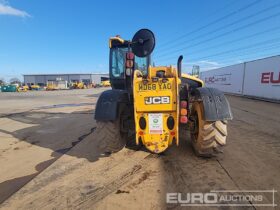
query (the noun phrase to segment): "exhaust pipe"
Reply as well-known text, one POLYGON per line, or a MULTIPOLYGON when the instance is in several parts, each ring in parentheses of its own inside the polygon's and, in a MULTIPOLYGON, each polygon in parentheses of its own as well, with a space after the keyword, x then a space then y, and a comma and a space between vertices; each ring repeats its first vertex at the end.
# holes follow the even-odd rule
POLYGON ((177 67, 178 77, 180 78, 181 77, 182 69, 182 63, 183 57, 184 56, 180 55, 177 62, 177 67))

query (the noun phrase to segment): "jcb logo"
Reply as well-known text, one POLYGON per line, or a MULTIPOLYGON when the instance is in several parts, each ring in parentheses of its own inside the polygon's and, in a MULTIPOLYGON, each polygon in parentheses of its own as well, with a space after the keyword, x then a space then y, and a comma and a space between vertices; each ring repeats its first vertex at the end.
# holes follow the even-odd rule
POLYGON ((158 96, 156 97, 145 97, 145 103, 146 105, 157 104, 169 104, 170 102, 170 97, 168 96, 158 96))

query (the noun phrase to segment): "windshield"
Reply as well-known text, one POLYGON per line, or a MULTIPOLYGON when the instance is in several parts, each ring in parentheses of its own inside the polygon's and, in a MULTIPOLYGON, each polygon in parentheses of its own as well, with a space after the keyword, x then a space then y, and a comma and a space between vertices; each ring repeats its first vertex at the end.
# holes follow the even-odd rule
MULTIPOLYGON (((112 76, 114 77, 118 77, 122 78, 124 77, 125 67, 125 58, 127 51, 128 53, 128 48, 111 48, 111 63, 110 61, 112 76)), ((144 74, 142 75, 147 75, 148 69, 148 61, 147 57, 142 58, 135 56, 135 69, 139 70, 144 74)))

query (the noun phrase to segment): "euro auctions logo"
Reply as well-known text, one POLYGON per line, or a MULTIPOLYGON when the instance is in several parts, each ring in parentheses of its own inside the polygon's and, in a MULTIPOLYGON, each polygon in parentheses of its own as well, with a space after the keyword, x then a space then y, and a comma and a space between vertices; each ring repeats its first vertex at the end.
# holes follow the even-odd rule
POLYGON ((277 205, 275 202, 275 195, 278 191, 274 190, 213 190, 208 193, 198 193, 200 192, 192 193, 166 193, 166 203, 169 205, 191 206, 202 206, 206 207, 213 206, 219 207, 224 206, 229 206, 242 207, 246 206, 255 207, 276 207, 277 205))
POLYGON ((224 85, 231 85, 231 75, 232 75, 231 73, 227 73, 227 74, 214 75, 209 77, 205 77, 205 79, 204 80, 206 84, 210 84, 211 86, 211 84, 224 85))
POLYGON ((279 73, 273 72, 265 72, 261 74, 261 83, 264 84, 280 84, 280 71, 279 73))

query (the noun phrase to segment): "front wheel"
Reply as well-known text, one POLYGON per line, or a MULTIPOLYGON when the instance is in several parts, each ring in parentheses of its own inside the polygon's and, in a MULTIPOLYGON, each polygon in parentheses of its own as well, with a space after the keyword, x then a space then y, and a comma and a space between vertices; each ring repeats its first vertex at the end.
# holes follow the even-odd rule
POLYGON ((203 115, 204 111, 203 108, 203 104, 199 102, 195 102, 192 106, 191 113, 192 122, 191 125, 191 139, 192 145, 195 151, 198 156, 211 157, 222 151, 222 147, 226 144, 227 130, 227 121, 207 121, 203 120, 203 115))

